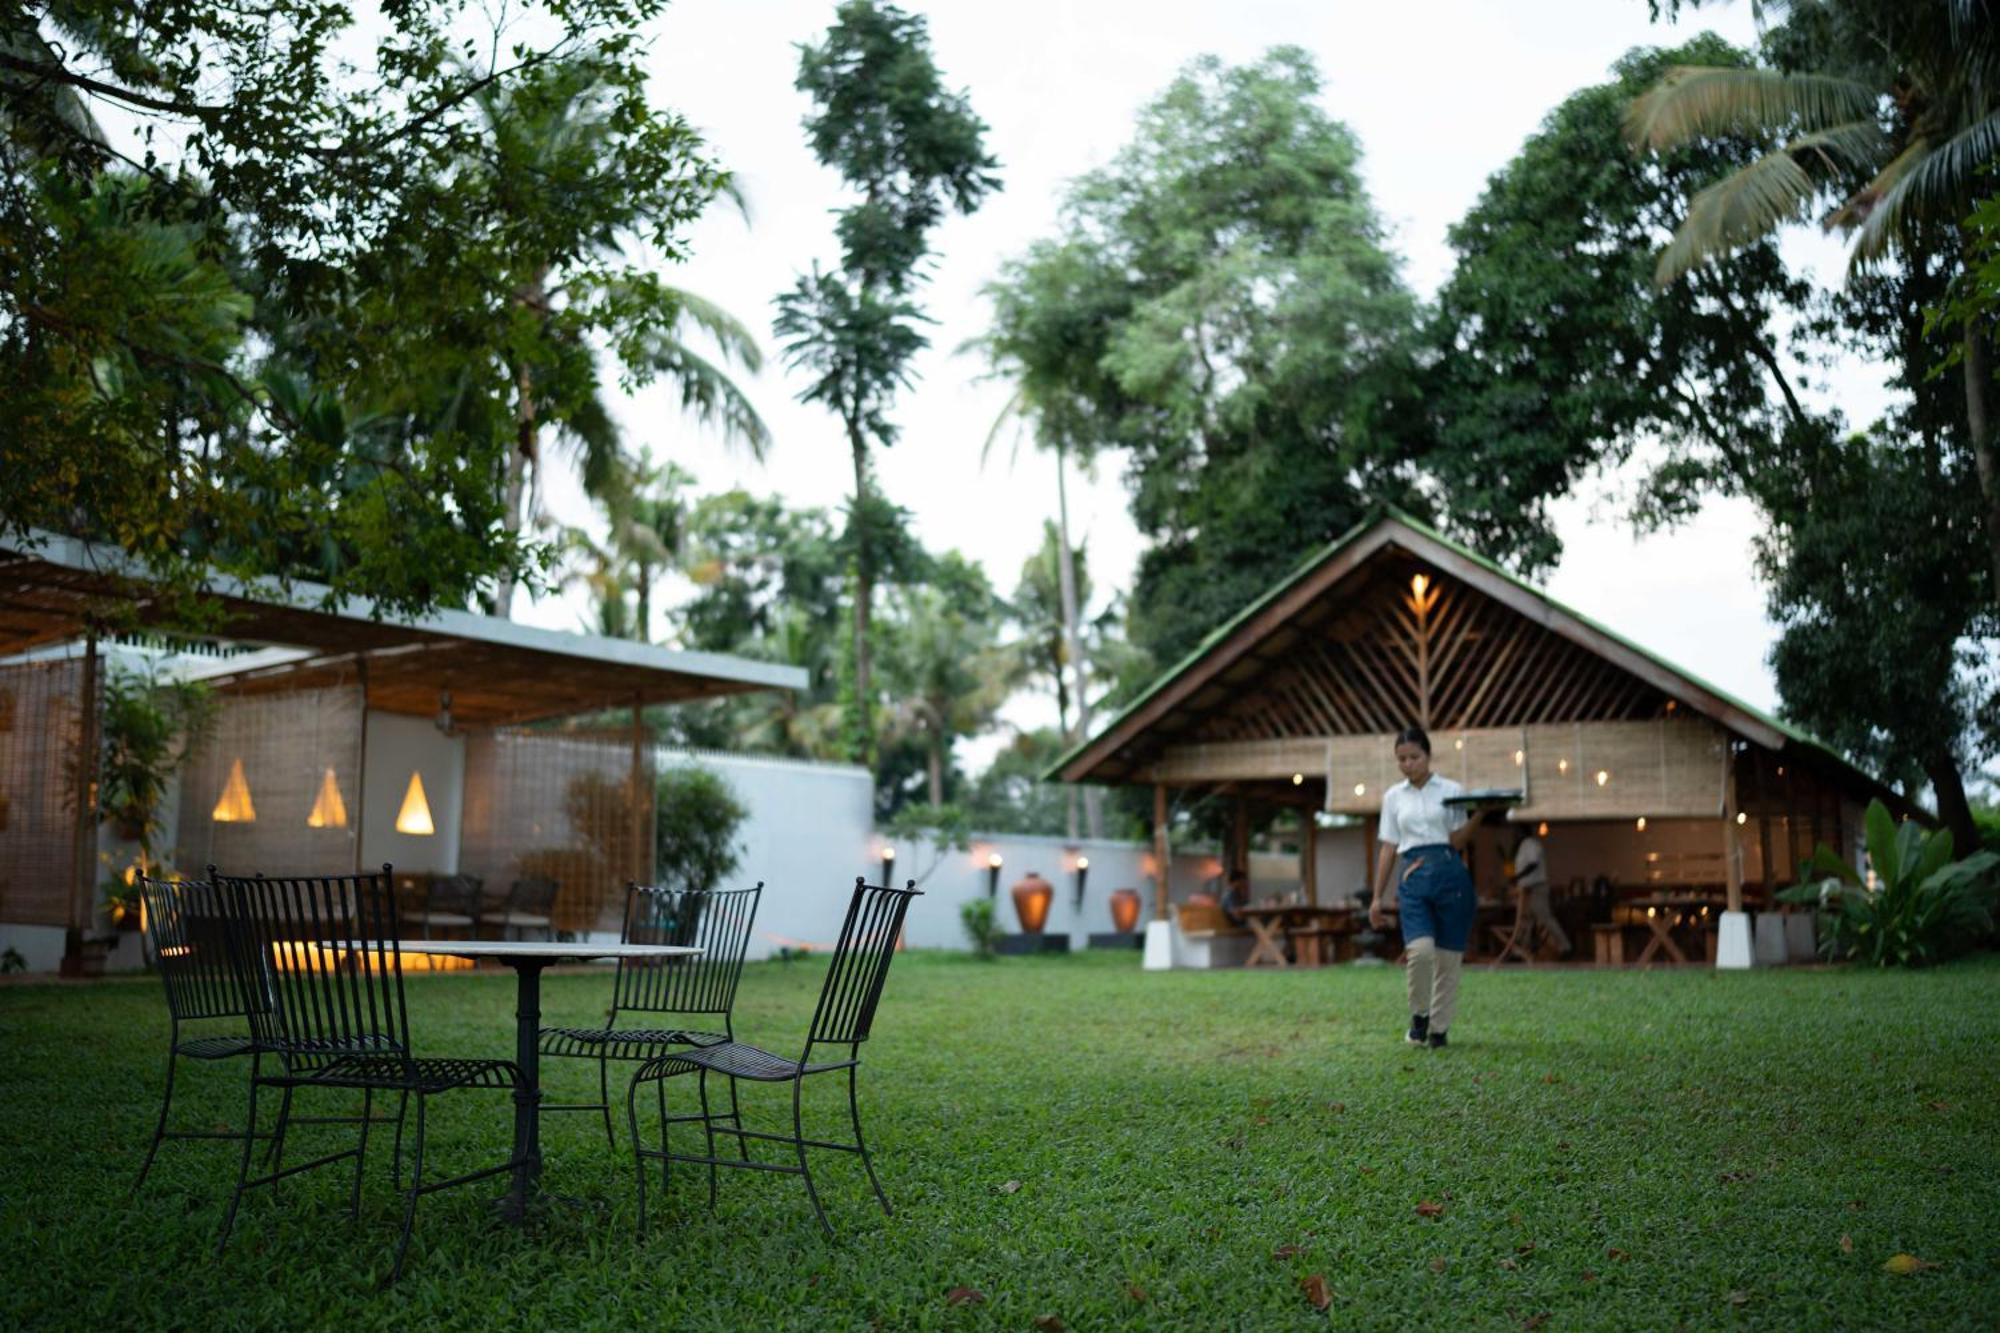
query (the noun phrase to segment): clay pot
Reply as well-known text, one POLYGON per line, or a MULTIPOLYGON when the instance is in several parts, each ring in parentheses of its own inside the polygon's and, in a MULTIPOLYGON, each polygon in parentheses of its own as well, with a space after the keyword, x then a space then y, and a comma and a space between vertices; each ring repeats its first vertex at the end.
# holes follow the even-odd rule
POLYGON ((1013 885, 1010 891, 1019 923, 1023 932, 1030 935, 1039 935, 1045 927, 1053 895, 1053 886, 1036 872, 1030 871, 1022 880, 1013 885))
POLYGON ((1114 890, 1110 897, 1110 908, 1114 929, 1120 933, 1131 933, 1136 929, 1142 904, 1141 896, 1138 889, 1127 887, 1114 890))

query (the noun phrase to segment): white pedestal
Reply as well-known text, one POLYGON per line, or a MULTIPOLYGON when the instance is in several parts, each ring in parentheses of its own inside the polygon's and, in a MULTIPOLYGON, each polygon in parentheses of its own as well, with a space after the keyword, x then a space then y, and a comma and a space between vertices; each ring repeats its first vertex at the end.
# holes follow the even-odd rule
POLYGON ((1818 960, 1816 929, 1816 914, 1809 911, 1796 911, 1784 917, 1788 961, 1796 963, 1810 963, 1818 960))
POLYGON ((1755 919, 1754 943, 1756 966, 1781 966, 1787 962, 1787 951, 1785 917, 1779 913, 1766 911, 1758 914, 1755 919))
POLYGON ((1720 917, 1716 959, 1716 967, 1720 970, 1750 969, 1753 965, 1750 919, 1747 913, 1740 911, 1725 911, 1720 917))
POLYGON ((1149 971, 1172 970, 1175 962, 1175 943, 1172 922, 1157 919, 1147 922, 1143 955, 1143 970, 1149 971))

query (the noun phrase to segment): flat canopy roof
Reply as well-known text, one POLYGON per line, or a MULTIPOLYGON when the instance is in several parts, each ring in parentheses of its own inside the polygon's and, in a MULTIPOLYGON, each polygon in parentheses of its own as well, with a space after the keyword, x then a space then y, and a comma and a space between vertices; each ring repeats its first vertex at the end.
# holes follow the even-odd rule
MULTIPOLYGON (((370 708, 425 717, 439 712, 442 691, 450 691, 453 718, 467 725, 514 724, 610 708, 687 701, 766 689, 805 689, 810 679, 801 668, 718 654, 678 651, 626 640, 537 628, 459 610, 445 610, 414 620, 379 618, 367 602, 339 612, 319 608, 329 590, 316 584, 249 583, 216 574, 207 586, 224 615, 209 640, 263 650, 220 660, 202 675, 219 688, 235 691, 277 691, 365 676, 370 708)), ((0 541, 0 657, 83 636, 107 602, 136 606, 141 624, 148 622, 149 583, 123 552, 56 535, 36 533, 30 541, 0 541)))

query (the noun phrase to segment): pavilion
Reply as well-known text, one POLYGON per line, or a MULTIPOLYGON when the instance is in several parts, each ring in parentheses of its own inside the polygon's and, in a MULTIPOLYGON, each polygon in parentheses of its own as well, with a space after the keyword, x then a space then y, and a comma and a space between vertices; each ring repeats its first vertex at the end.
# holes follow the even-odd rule
MULTIPOLYGON (((1314 850, 1321 815, 1362 821, 1361 858, 1342 879, 1350 891, 1366 883, 1382 791, 1397 780, 1392 737, 1413 722, 1432 735, 1435 769, 1474 788, 1519 789, 1526 797, 1508 816, 1549 831, 1548 862, 1555 883, 1608 881, 1621 890, 1716 889, 1727 895, 1720 961, 1731 964, 1735 932, 1748 962, 1747 896, 1765 905, 1822 841, 1858 861, 1863 806, 1877 796, 1902 816, 1930 816, 1796 727, 1746 704, 1556 601, 1501 567, 1404 514, 1389 509, 1340 537, 1225 625, 1050 770, 1061 781, 1152 786, 1156 865, 1169 865, 1169 792, 1232 802, 1231 864, 1243 865, 1251 822, 1291 810, 1301 821, 1300 885, 1306 902, 1319 902, 1323 861, 1314 850)), ((1471 848, 1475 879, 1502 857, 1494 828, 1471 848)), ((1169 951, 1167 884, 1156 875, 1153 936, 1169 951)))

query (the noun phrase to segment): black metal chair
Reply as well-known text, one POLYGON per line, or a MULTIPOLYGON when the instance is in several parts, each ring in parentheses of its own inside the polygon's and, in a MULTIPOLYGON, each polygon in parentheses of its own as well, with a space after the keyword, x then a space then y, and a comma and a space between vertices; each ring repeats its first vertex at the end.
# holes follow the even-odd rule
POLYGON ((696 946, 703 952, 663 959, 619 959, 613 985, 612 1005, 602 1027, 544 1027, 541 1034, 542 1055, 596 1059, 600 1067, 600 1102, 544 1105, 543 1111, 601 1110, 609 1144, 615 1147, 608 1093, 608 1062, 649 1060, 673 1048, 718 1045, 733 1040, 731 1012, 763 886, 760 880, 752 889, 699 890, 629 885, 621 939, 627 943, 696 946), (689 1021, 620 1027, 620 1016, 637 1014, 662 1015, 689 1021), (720 1017, 720 1032, 698 1023, 720 1017))
POLYGON ((559 890, 558 882, 550 878, 535 876, 513 881, 506 903, 496 918, 503 939, 512 937, 509 932, 539 931, 545 939, 554 940, 552 911, 554 901, 559 890))
MULTIPOLYGON (((249 1121, 254 1134, 257 1092, 266 1086, 293 1091, 325 1088, 362 1090, 364 1097, 362 1130, 357 1146, 287 1168, 282 1161, 287 1122, 281 1114, 268 1174, 250 1179, 250 1141, 245 1138, 237 1186, 223 1223, 217 1254, 226 1247, 244 1192, 319 1167, 354 1158, 350 1211, 358 1216, 373 1097, 379 1091, 417 1098, 412 1170, 390 1283, 400 1277, 420 1196, 512 1170, 512 1161, 436 1182, 423 1181, 427 1101, 433 1095, 464 1088, 518 1092, 519 1069, 510 1061, 411 1056, 398 940, 400 927, 389 866, 377 874, 270 878, 211 877, 232 908, 231 950, 258 1049, 276 1056, 253 1075, 249 1121)), ((399 1189, 403 1123, 399 1114, 395 1151, 399 1189)))
POLYGON ((811 1147, 859 1154, 884 1214, 893 1212, 876 1174, 861 1131, 856 1083, 860 1045, 867 1040, 910 901, 920 894, 912 880, 904 889, 870 886, 858 878, 800 1058, 793 1060, 735 1041, 657 1056, 639 1068, 628 1089, 627 1106, 639 1191, 638 1230, 643 1237, 646 1224, 646 1160, 660 1160, 664 1192, 671 1161, 704 1164, 709 1167, 710 1207, 715 1203, 718 1166, 801 1175, 820 1224, 830 1239, 834 1234, 812 1180, 806 1149, 811 1147), (848 1073, 848 1098, 855 1142, 846 1144, 804 1137, 801 1102, 805 1077, 845 1069, 848 1073), (744 1130, 736 1110, 735 1085, 738 1079, 793 1085, 791 1135, 744 1130), (697 1074, 701 1109, 699 1116, 668 1116, 665 1096, 666 1080, 688 1073, 697 1074), (657 1089, 661 1147, 646 1149, 639 1138, 637 1100, 641 1087, 650 1082, 657 1089), (709 1148, 705 1155, 671 1153, 667 1138, 670 1122, 701 1120, 709 1148), (797 1165, 752 1160, 747 1149, 752 1139, 790 1145, 796 1153, 797 1165), (730 1080, 731 1110, 727 1115, 710 1113, 707 1083, 711 1071, 730 1080), (737 1137, 739 1158, 723 1158, 714 1151, 718 1133, 737 1137), (845 1059, 813 1061, 816 1047, 847 1047, 845 1059))
POLYGON ((422 910, 413 920, 422 927, 424 939, 433 938, 433 931, 465 931, 468 937, 475 937, 480 920, 483 879, 462 873, 429 877, 422 910))
POLYGON ((251 1057, 253 1080, 259 1052, 249 1029, 248 1006, 232 965, 223 901, 210 883, 141 877, 136 881, 145 906, 145 940, 163 981, 171 1024, 165 1084, 155 1131, 132 1192, 142 1189, 162 1142, 168 1139, 244 1140, 249 1130, 170 1130, 168 1126, 178 1063, 182 1058, 209 1062, 251 1057), (204 1035, 183 1035, 183 1025, 203 1024, 204 1035), (221 1022, 229 1022, 232 1032, 212 1031, 221 1022))

